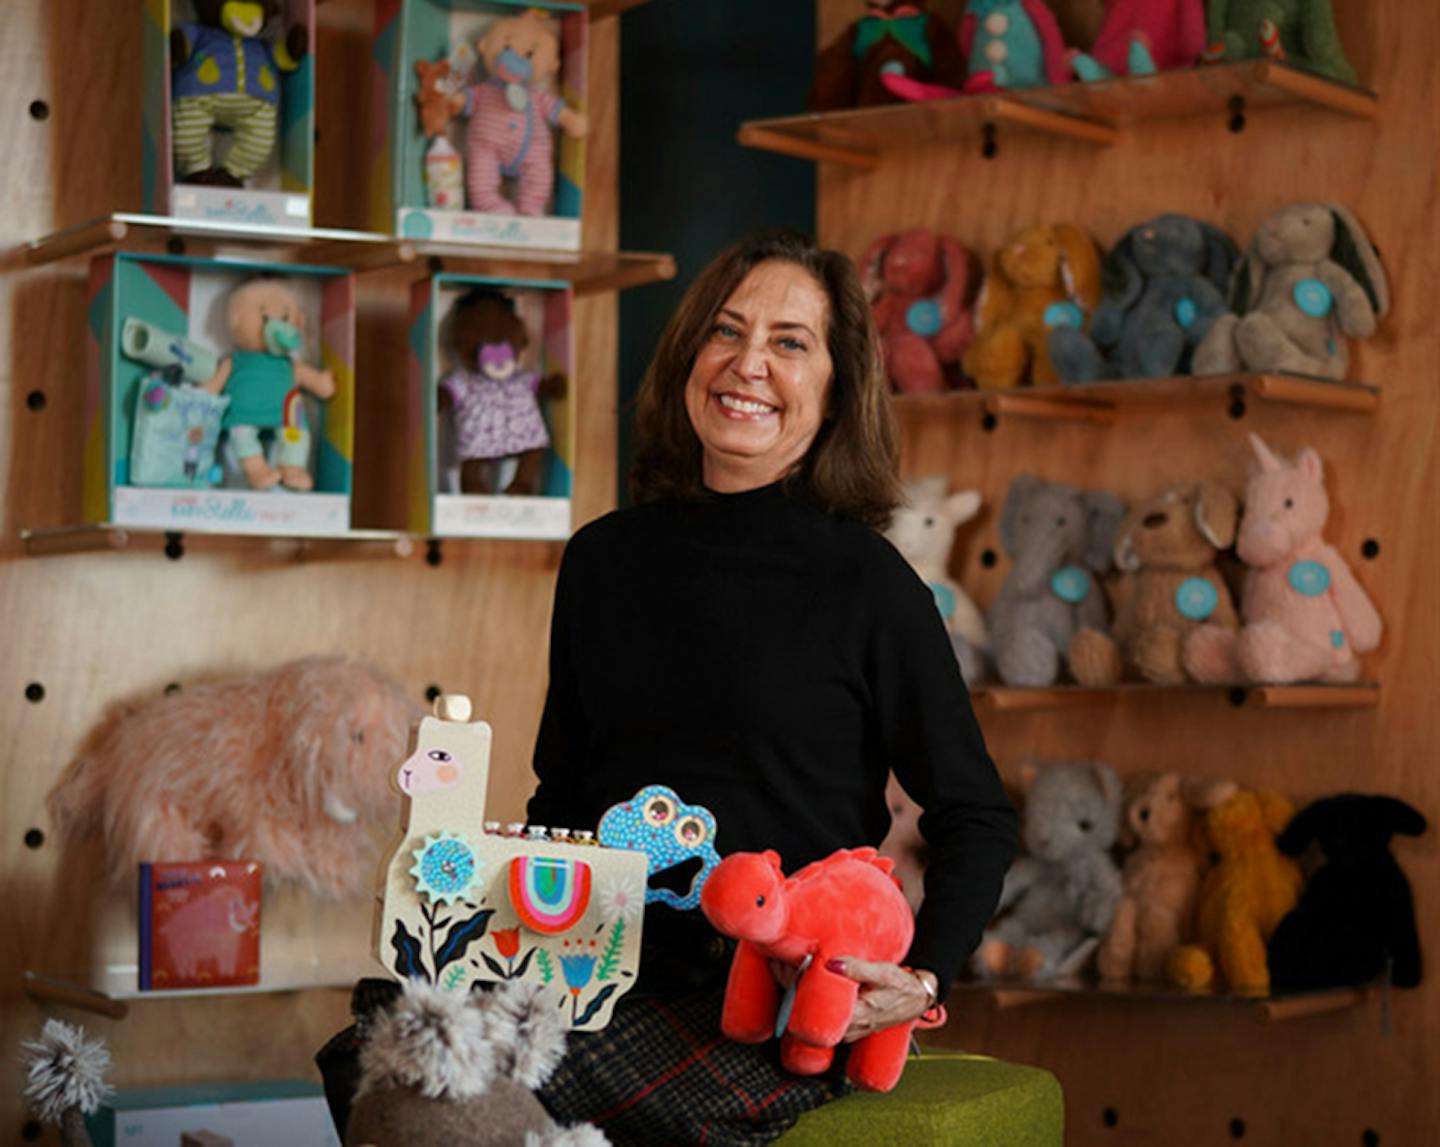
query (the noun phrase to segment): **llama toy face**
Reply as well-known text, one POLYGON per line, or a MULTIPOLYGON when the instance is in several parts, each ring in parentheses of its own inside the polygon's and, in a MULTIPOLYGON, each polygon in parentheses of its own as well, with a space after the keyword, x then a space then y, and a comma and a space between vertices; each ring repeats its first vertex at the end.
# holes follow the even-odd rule
POLYGON ((426 747, 421 746, 403 762, 397 772, 397 782, 402 791, 409 795, 455 788, 464 777, 464 764, 450 751, 440 747, 426 747))

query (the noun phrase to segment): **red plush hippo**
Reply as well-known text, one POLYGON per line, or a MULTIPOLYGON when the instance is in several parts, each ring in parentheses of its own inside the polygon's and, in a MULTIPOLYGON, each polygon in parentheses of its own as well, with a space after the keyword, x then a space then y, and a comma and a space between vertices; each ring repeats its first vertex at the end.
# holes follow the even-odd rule
MULTIPOLYGON (((839 851, 785 878, 777 852, 730 854, 713 872, 702 891, 700 908, 719 931, 739 940, 728 980, 722 1020, 724 1035, 740 1043, 762 1043, 782 1031, 781 1058, 787 1070, 804 1076, 827 1071, 851 1018, 860 986, 854 979, 827 970, 827 961, 840 956, 878 962, 898 962, 908 951, 914 932, 913 916, 892 872, 893 862, 868 847, 839 851), (771 969, 770 960, 802 968, 787 1019, 781 1015, 780 989, 771 969)), ((889 1091, 902 1075, 913 1021, 876 1032, 856 1042, 847 1064, 848 1079, 866 1090, 889 1091)))

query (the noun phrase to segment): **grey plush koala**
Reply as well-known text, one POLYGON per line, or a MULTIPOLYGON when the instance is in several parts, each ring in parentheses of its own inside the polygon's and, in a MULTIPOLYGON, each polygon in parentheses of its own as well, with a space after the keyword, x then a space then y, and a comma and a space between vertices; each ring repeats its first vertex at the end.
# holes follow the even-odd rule
POLYGON ((1109 493, 1044 481, 1028 473, 1012 480, 999 523, 1000 542, 1014 564, 988 614, 994 667, 1005 684, 1016 686, 1048 686, 1057 681, 1067 663, 1071 641, 1082 628, 1106 629, 1109 608, 1097 576, 1110 570, 1115 532, 1126 511, 1123 501, 1109 493))
POLYGON ((1049 334, 1049 351, 1062 382, 1088 382, 1106 378, 1138 378, 1165 377, 1188 371, 1192 353, 1215 321, 1228 312, 1225 295, 1239 251, 1230 237, 1218 228, 1181 214, 1164 214, 1130 230, 1111 252, 1106 261, 1104 295, 1087 333, 1077 327, 1057 326, 1049 334))
POLYGON ((1241 371, 1282 371, 1338 379, 1346 377, 1349 365, 1348 338, 1367 338, 1390 307, 1388 283, 1377 252, 1352 213, 1335 203, 1298 203, 1275 212, 1261 225, 1234 276, 1231 303, 1235 314, 1216 320, 1194 353, 1194 374, 1223 374, 1241 371))
POLYGON ((1021 835, 1027 854, 1013 863, 1004 881, 997 913, 1010 912, 986 932, 972 963, 982 977, 1016 976, 1035 979, 1048 978, 1064 970, 1077 949, 1108 931, 1123 890, 1121 875, 1108 853, 1118 834, 1122 812, 1122 785, 1113 767, 1096 761, 1038 765, 1026 763, 1019 772, 1026 794, 1021 835))

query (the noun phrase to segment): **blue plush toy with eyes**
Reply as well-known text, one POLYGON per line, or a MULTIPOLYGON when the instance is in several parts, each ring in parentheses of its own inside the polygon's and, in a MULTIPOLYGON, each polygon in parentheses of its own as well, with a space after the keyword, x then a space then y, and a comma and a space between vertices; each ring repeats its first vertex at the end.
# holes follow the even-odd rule
POLYGON ((672 889, 647 887, 646 901, 662 903, 676 909, 687 910, 697 908, 705 881, 721 860, 713 845, 717 830, 714 815, 702 806, 685 804, 672 789, 663 785, 651 785, 642 789, 630 800, 611 807, 601 819, 598 834, 601 845, 645 852, 648 858, 646 879, 698 856, 702 867, 683 896, 672 889))

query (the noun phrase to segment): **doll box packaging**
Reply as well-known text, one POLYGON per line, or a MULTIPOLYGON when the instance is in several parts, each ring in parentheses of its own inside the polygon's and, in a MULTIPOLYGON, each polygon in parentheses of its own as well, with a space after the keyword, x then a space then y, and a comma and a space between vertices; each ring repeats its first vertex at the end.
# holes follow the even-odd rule
POLYGON ((261 866, 255 862, 233 861, 170 862, 139 865, 139 989, 143 991, 254 985, 260 980, 261 866))
POLYGON ((350 526, 354 421, 354 283, 350 272, 331 268, 116 253, 93 259, 89 278, 84 505, 85 522, 165 531, 308 536, 345 534, 350 526))
POLYGON ((186 1135, 197 1137, 202 1131, 236 1145, 263 1144, 267 1147, 341 1147, 320 1084, 301 1080, 278 1080, 196 1084, 122 1089, 104 1099, 98 1111, 86 1117, 86 1128, 95 1147, 176 1147, 186 1135))
POLYGON ((572 3, 501 0, 376 0, 372 115, 382 128, 373 135, 377 151, 371 158, 372 228, 413 240, 561 250, 579 250, 584 164, 587 16, 584 6, 572 3))
POLYGON ((315 0, 261 0, 243 5, 210 0, 146 0, 143 5, 142 202, 146 213, 215 223, 303 230, 312 223, 315 116, 315 0))
POLYGON ((572 292, 569 284, 441 274, 416 283, 412 289, 407 390, 408 530, 430 536, 563 539, 570 534, 574 447, 572 292))

